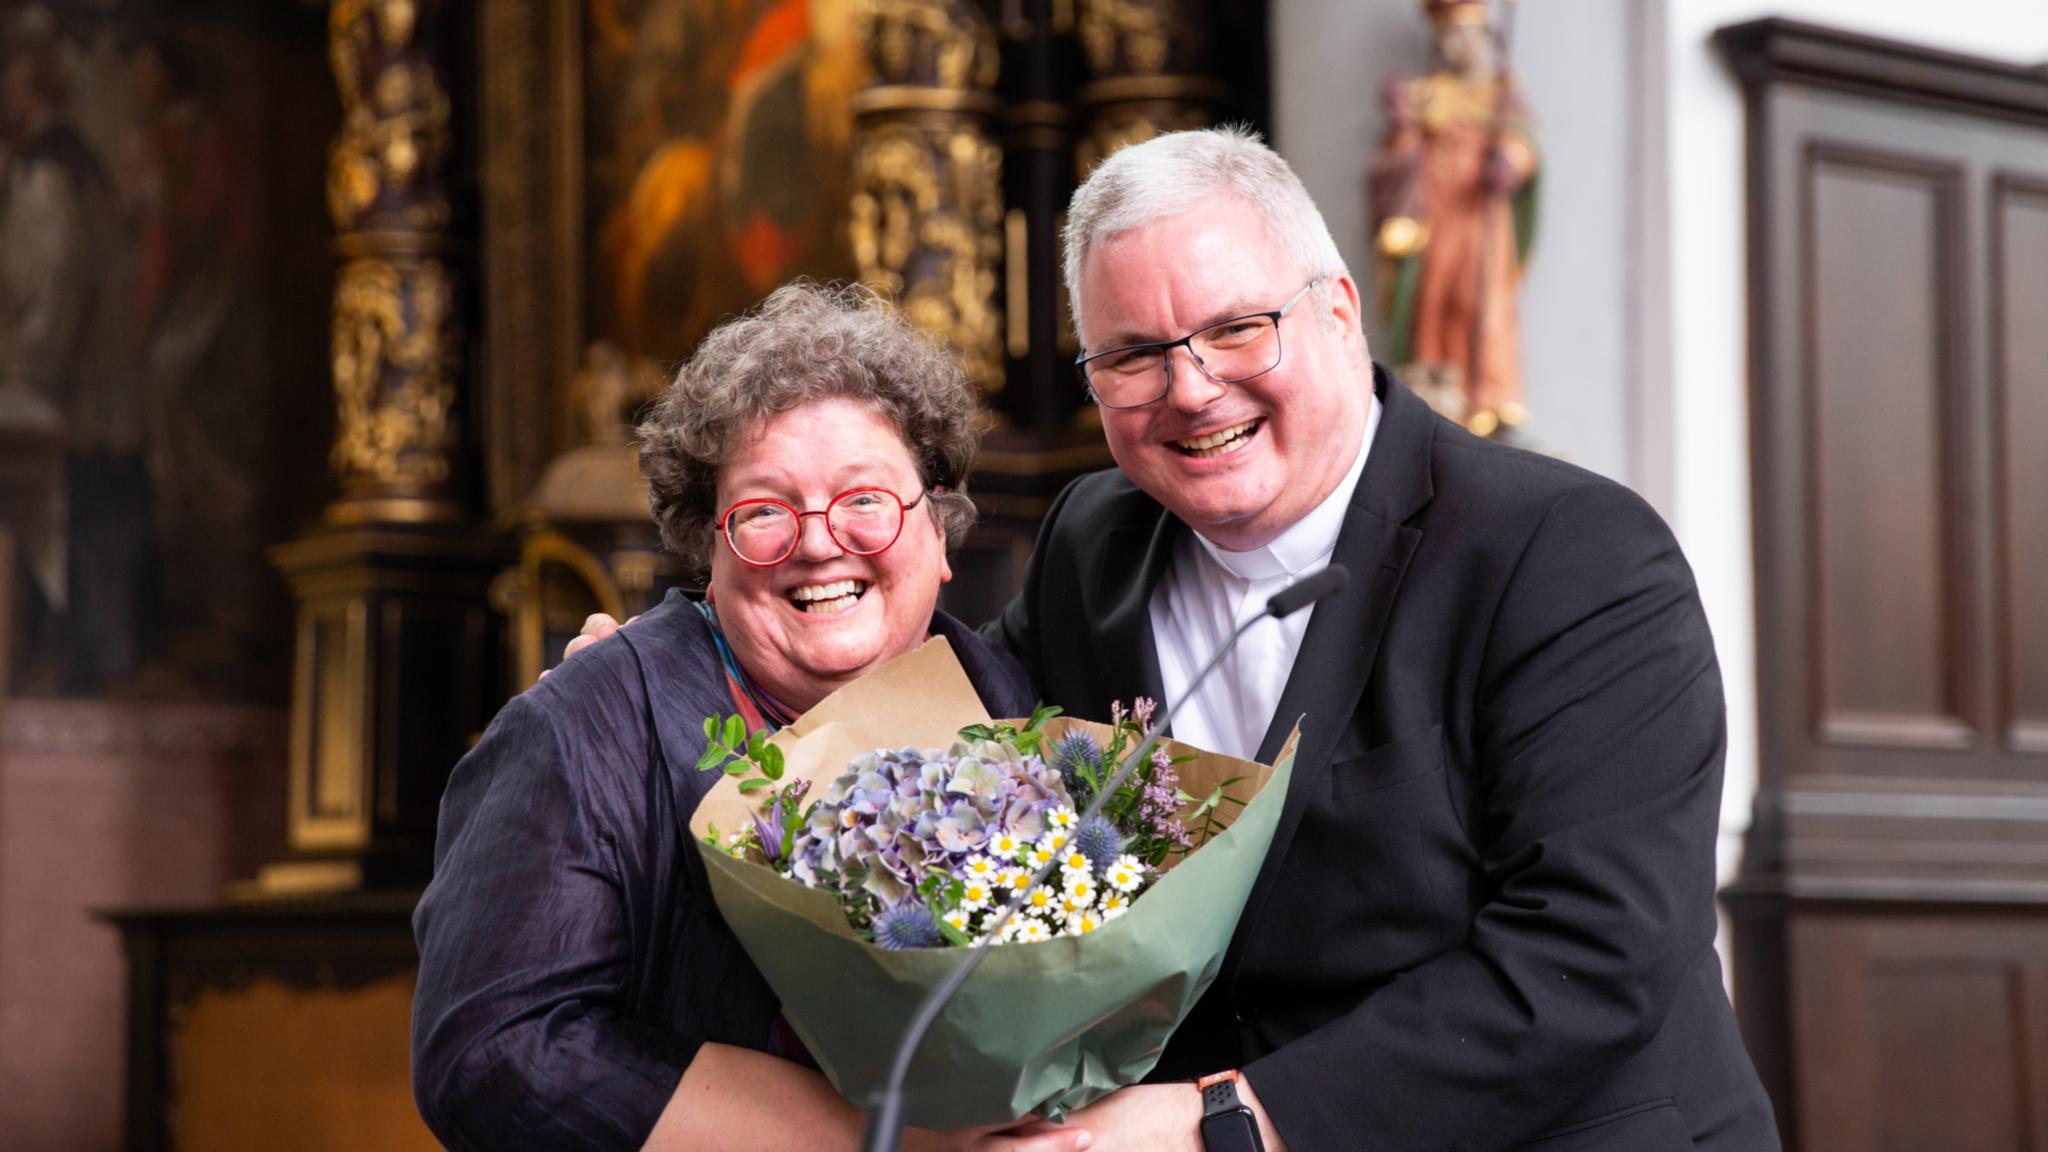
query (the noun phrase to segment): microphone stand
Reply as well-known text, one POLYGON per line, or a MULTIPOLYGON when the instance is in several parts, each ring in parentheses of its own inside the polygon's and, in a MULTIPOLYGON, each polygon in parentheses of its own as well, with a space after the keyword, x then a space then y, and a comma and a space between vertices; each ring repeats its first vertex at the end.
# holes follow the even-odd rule
MULTIPOLYGON (((904 1088, 915 1052, 939 1014, 978 964, 1022 901, 1010 900, 1005 905, 980 942, 973 946, 965 959, 926 998, 910 1022, 896 1050, 887 1080, 872 1100, 863 1139, 863 1152, 896 1152, 901 1137, 904 1088)), ((1348 571, 1333 563, 1288 586, 1270 598, 1266 608, 1243 623, 1199 671, 1183 694, 1148 731, 1077 821, 1076 826, 1096 816, 1147 755, 1173 718, 1251 627, 1268 618, 1278 619, 1340 590, 1348 580, 1348 571)), ((1058 864, 1057 855, 1032 874, 1030 886, 1042 884, 1058 864)))

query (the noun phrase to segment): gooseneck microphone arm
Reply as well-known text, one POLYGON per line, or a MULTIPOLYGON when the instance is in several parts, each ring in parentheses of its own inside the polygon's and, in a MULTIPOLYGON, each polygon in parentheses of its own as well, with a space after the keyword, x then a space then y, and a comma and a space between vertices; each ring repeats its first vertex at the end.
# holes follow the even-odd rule
MULTIPOLYGON (((931 1025, 980 961, 1022 901, 1008 901, 981 940, 970 949, 965 959, 928 995, 908 1025, 895 1052, 887 1080, 871 1102, 863 1142, 864 1152, 896 1152, 901 1135, 904 1088, 913 1057, 931 1025)), ((1198 672, 1186 689, 1125 759, 1076 824, 1095 817, 1145 757, 1172 720, 1251 627, 1268 618, 1281 618, 1342 589, 1348 579, 1348 571, 1333 563, 1292 584, 1269 599, 1266 608, 1243 623, 1198 672)), ((1059 861, 1057 855, 1032 874, 1030 886, 1042 884, 1059 861)))

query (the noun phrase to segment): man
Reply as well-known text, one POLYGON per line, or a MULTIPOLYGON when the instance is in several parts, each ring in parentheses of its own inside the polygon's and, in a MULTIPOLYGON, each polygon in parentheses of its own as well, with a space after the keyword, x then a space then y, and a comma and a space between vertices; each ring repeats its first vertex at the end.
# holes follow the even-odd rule
POLYGON ((1046 518, 1021 593, 989 631, 1030 665, 1044 700, 1088 716, 1138 695, 1177 699, 1214 645, 1291 579, 1336 561, 1352 573, 1343 595, 1252 633, 1177 722, 1177 737, 1218 751, 1269 759, 1298 719, 1304 733, 1279 828, 1218 979, 1173 1039, 1154 1077, 1074 1115, 1097 1149, 1203 1149, 1204 1098, 1184 1078, 1230 1073, 1267 1149, 1757 1150, 1777 1147, 1769 1106, 1739 1040, 1714 951, 1713 860, 1724 745, 1721 681, 1693 581, 1670 533, 1644 502, 1611 481, 1465 434, 1371 364, 1360 324, 1358 290, 1298 178, 1254 137, 1220 130, 1166 135, 1111 156, 1076 193, 1069 215, 1066 268, 1088 381, 1119 468, 1071 484, 1046 518))

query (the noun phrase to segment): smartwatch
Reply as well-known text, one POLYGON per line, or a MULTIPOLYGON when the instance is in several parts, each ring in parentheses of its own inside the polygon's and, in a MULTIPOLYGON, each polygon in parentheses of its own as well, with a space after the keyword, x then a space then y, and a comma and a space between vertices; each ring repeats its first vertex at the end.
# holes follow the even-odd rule
POLYGON ((1199 1130, 1204 1152, 1264 1152, 1256 1117, 1241 1101, 1237 1092, 1238 1072, 1233 1069, 1202 1078, 1197 1084, 1203 1096, 1204 1113, 1199 1130))

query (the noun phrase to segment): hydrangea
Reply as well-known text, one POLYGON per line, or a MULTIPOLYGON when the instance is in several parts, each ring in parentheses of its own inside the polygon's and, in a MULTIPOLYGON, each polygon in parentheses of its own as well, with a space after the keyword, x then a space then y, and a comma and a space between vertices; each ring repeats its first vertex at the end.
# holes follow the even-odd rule
POLYGON ((787 873, 808 886, 860 890, 869 901, 866 919, 880 929, 882 910, 920 903, 918 895, 930 876, 948 883, 967 873, 971 859, 988 851, 992 840, 1003 836, 1030 843, 1046 833, 1048 812, 1072 807, 1060 774, 1041 759, 995 741, 962 742, 947 750, 906 748, 859 755, 822 793, 794 838, 787 873))

